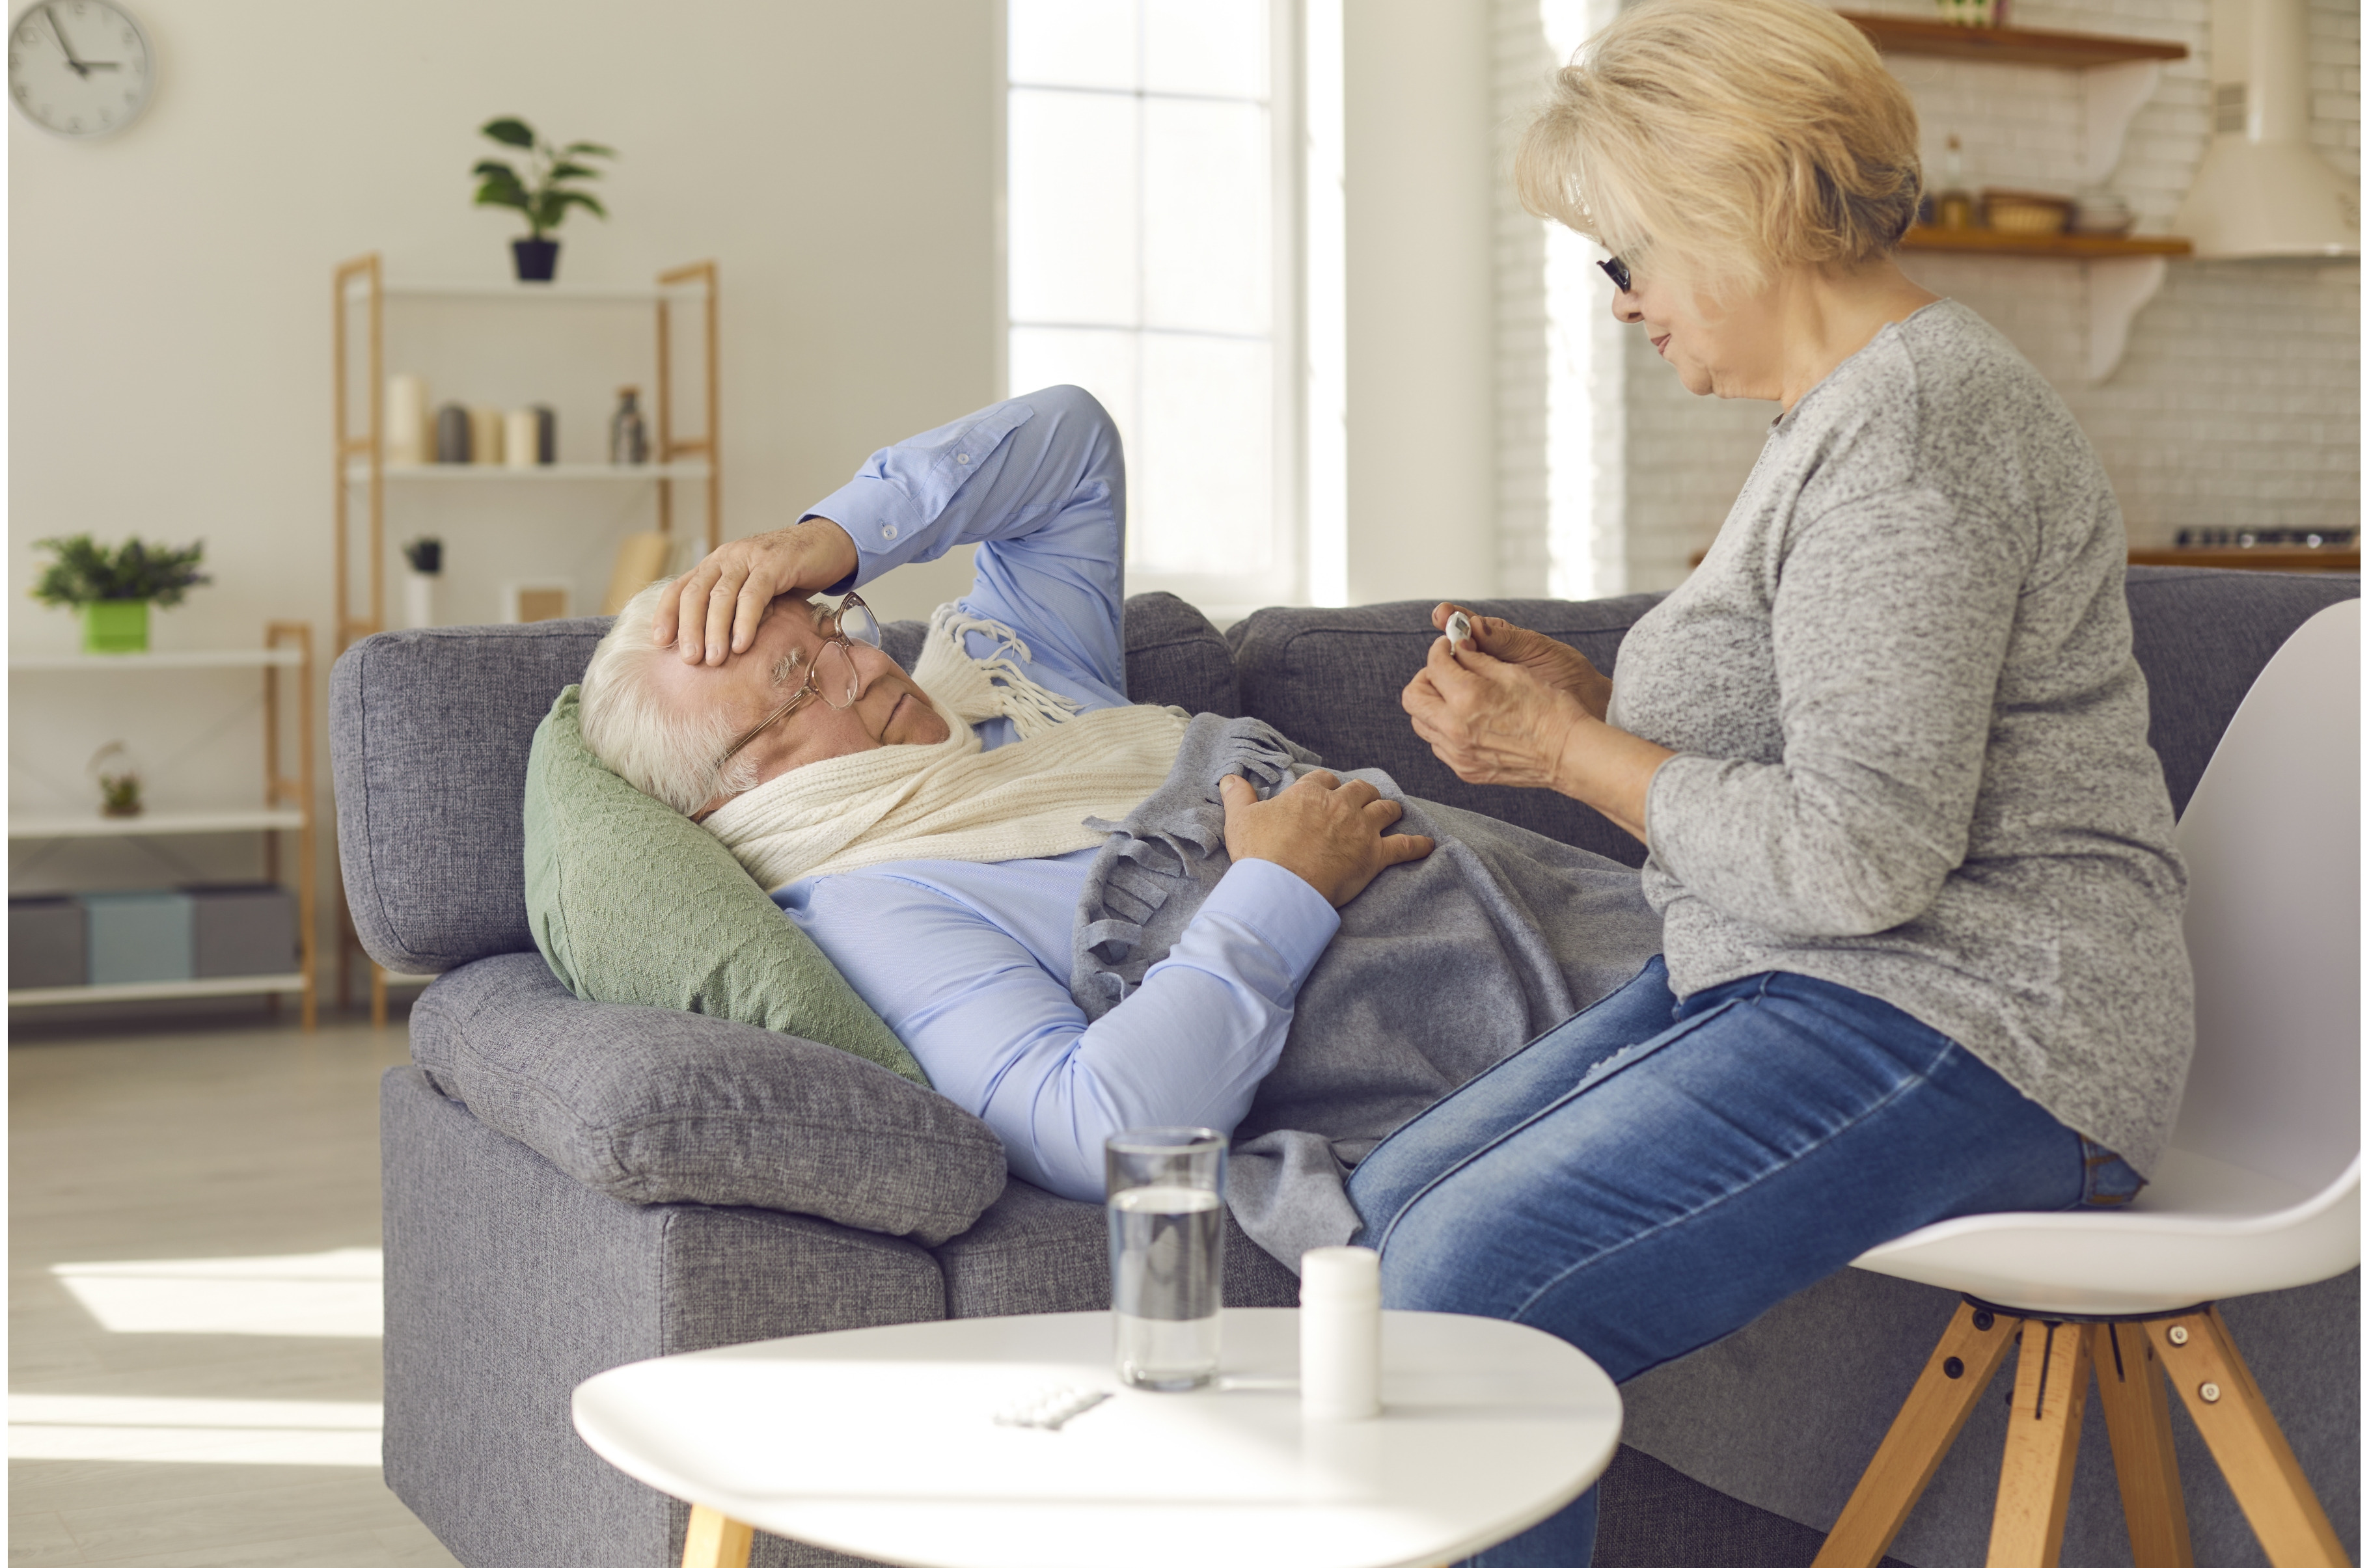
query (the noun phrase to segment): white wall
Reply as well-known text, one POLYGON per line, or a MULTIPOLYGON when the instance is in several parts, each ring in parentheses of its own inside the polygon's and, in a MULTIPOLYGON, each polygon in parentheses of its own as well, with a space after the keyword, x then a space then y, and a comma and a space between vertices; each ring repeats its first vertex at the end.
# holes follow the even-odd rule
POLYGON ((1344 16, 1349 587, 1351 603, 1489 595, 1497 587, 1491 207, 1494 177, 1490 14, 1486 0, 1350 0, 1344 16))
MULTIPOLYGON (((601 189, 612 221, 575 214, 561 232, 563 280, 645 283, 660 266, 709 256, 722 262, 726 534, 741 535, 788 521, 887 439, 948 419, 995 396, 994 11, 981 0, 682 1, 658 9, 616 0, 410 0, 401 6, 293 0, 133 0, 158 58, 158 87, 147 116, 112 142, 68 144, 9 117, 9 648, 71 650, 74 618, 28 602, 33 540, 65 531, 205 541, 215 583, 156 620, 160 649, 253 644, 268 619, 310 619, 326 653, 330 632, 330 275, 336 261, 375 248, 392 271, 438 278, 501 278, 516 216, 469 205, 482 120, 514 112, 560 138, 607 141, 624 154, 601 189)), ((58 790, 81 799, 83 761, 98 741, 124 734, 163 768, 154 795, 248 799, 255 733, 247 684, 202 676, 152 692, 115 676, 73 687, 30 676, 12 679, 10 794, 24 808, 58 790)), ((589 457, 619 374, 582 362, 589 347, 545 338, 513 360, 479 344, 465 386, 426 369, 436 396, 556 397, 570 456, 589 457)), ((178 865, 143 859, 125 847, 13 859, 12 886, 159 882, 254 866, 252 843, 174 845, 178 865)), ((554 561, 597 602, 612 538, 634 524, 617 491, 524 503, 554 561)), ((507 527, 508 500, 390 515, 391 535, 446 531, 459 555, 507 527)), ((891 614, 923 609, 968 576, 956 562, 878 596, 891 614)), ((455 619, 486 617, 487 586, 454 584, 455 619)), ((647 367, 646 324, 624 334, 647 367)))

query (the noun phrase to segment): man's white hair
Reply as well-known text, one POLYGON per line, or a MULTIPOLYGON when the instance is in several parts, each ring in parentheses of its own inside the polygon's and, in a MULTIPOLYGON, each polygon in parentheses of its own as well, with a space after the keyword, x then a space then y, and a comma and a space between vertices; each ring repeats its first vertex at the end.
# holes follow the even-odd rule
POLYGON ((581 683, 579 722, 585 743, 607 766, 642 791, 689 816, 718 795, 741 792, 756 784, 755 765, 744 753, 719 768, 715 759, 735 737, 730 715, 721 710, 687 709, 670 700, 651 677, 659 661, 677 658, 672 645, 654 645, 649 635, 661 601, 676 589, 679 578, 651 584, 630 600, 594 651, 581 683))

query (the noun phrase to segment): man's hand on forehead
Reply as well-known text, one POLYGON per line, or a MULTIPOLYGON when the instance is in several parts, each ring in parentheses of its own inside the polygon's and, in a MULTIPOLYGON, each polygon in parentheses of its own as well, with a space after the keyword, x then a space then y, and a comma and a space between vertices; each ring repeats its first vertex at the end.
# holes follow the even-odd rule
POLYGON ((720 666, 731 654, 748 651, 773 603, 784 596, 802 599, 853 576, 860 562, 853 540, 836 522, 817 517, 792 528, 722 545, 680 579, 673 590, 661 596, 651 631, 654 645, 676 644, 685 662, 720 666))

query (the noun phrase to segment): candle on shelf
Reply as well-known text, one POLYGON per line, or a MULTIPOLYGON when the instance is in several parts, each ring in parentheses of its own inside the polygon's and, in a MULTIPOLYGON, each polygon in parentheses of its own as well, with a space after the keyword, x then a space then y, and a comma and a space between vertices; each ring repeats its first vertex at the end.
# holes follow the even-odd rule
POLYGON ((502 450, 505 466, 513 469, 528 469, 536 465, 539 448, 538 416, 534 408, 513 409, 505 415, 502 450))
POLYGON ((437 417, 435 460, 441 463, 464 464, 471 461, 472 428, 468 411, 458 403, 448 403, 439 411, 437 417))
POLYGON ((503 460, 504 414, 498 408, 473 406, 468 412, 471 433, 471 460, 477 465, 499 465, 503 460))
POLYGON ((385 392, 383 460, 389 465, 412 466, 429 460, 433 457, 427 386, 421 376, 396 373, 389 378, 385 392))

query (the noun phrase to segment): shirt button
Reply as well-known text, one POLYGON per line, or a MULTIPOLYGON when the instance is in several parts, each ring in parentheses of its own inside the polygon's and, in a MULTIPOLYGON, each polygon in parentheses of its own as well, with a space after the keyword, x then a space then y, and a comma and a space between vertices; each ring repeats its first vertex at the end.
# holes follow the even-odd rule
POLYGON ((887 540, 894 540, 898 535, 898 528, 894 524, 886 524, 881 527, 881 537, 887 540))
POLYGON ((971 460, 968 453, 958 453, 956 460, 958 464, 967 464, 971 460))

